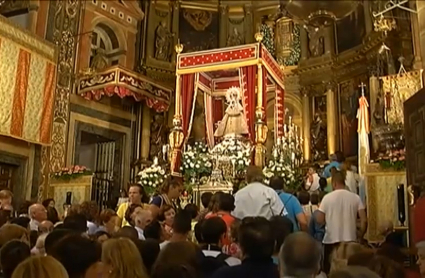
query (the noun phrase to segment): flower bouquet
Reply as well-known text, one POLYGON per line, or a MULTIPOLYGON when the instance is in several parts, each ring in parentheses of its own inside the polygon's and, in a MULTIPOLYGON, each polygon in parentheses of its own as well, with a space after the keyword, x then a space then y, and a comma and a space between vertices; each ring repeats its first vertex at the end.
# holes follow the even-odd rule
POLYGON ((183 175, 185 181, 190 181, 200 179, 203 177, 211 175, 212 169, 212 164, 211 159, 208 152, 208 147, 202 142, 195 142, 193 146, 187 144, 186 149, 183 154, 182 165, 180 169, 183 175))
POLYGON ((139 184, 140 184, 145 187, 152 188, 157 188, 161 186, 164 181, 167 177, 166 172, 158 163, 157 157, 156 159, 155 157, 154 162, 151 166, 144 169, 137 174, 140 178, 139 184))
POLYGON ((406 166, 405 163, 405 152, 404 148, 399 150, 392 150, 388 151, 384 154, 379 154, 378 157, 377 161, 382 169, 393 169, 397 171, 404 170, 406 166))
POLYGON ((72 165, 74 166, 60 168, 60 170, 52 173, 51 176, 54 179, 60 180, 64 180, 68 181, 79 177, 82 176, 88 175, 92 175, 92 171, 85 166, 76 165, 72 165))

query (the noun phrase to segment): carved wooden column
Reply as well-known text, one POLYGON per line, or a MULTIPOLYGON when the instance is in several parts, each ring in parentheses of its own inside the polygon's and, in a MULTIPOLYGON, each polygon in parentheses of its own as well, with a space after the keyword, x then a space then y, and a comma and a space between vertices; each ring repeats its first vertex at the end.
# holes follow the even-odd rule
POLYGON ((328 155, 334 154, 336 150, 337 144, 337 126, 338 118, 337 113, 336 96, 335 89, 332 83, 327 86, 326 99, 327 113, 327 135, 328 151, 328 155))
POLYGON ((146 104, 143 104, 142 110, 141 133, 140 148, 141 152, 140 154, 140 158, 145 161, 149 159, 150 144, 151 128, 152 117, 151 110, 146 104))
POLYGON ((335 54, 335 37, 334 26, 332 25, 333 26, 329 26, 324 29, 324 53, 327 54, 335 54))
POLYGON ((228 7, 227 5, 224 5, 220 6, 220 13, 219 41, 219 46, 222 47, 226 47, 228 32, 228 7))
POLYGON ((308 95, 304 93, 302 100, 302 115, 303 137, 304 143, 303 147, 304 159, 306 161, 310 161, 311 159, 311 138, 310 134, 311 124, 311 113, 310 100, 308 95))
MULTIPOLYGON (((421 69, 422 67, 422 56, 421 49, 420 32, 418 19, 418 15, 414 14, 411 14, 410 18, 411 18, 412 35, 413 45, 414 56, 413 67, 415 69, 421 69)), ((409 2, 409 4, 410 8, 414 9, 415 7, 415 3, 413 2, 409 2)))
POLYGON ((252 6, 250 5, 245 5, 245 19, 244 23, 245 37, 245 43, 252 43, 254 40, 254 35, 257 30, 254 29, 256 28, 254 25, 252 9, 252 6))
POLYGON ((300 35, 301 53, 301 60, 305 60, 309 57, 308 42, 308 34, 306 29, 302 27, 300 27, 300 35))

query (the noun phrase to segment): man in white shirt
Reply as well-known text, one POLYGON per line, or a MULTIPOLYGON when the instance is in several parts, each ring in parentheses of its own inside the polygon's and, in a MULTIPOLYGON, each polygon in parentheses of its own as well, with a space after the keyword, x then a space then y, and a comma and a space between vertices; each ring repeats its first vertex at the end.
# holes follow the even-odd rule
POLYGON ((253 217, 260 216, 269 219, 273 216, 280 215, 288 215, 281 200, 277 193, 271 188, 263 184, 264 176, 261 168, 257 166, 249 166, 247 170, 246 178, 248 185, 240 190, 235 195, 235 208, 232 214, 235 218, 241 219, 248 217, 253 217))
POLYGON ((326 229, 323 241, 324 247, 324 270, 327 274, 330 269, 330 265, 329 258, 332 251, 340 242, 353 242, 357 240, 362 240, 367 228, 367 221, 365 208, 359 196, 345 189, 345 179, 343 174, 338 171, 332 175, 332 183, 333 191, 324 196, 319 208, 319 213, 317 213, 317 220, 318 224, 326 224, 326 229), (361 223, 359 234, 357 234, 357 216, 359 216, 361 223))
POLYGON ((45 207, 41 204, 38 203, 31 205, 28 210, 28 214, 30 218, 30 224, 29 222, 30 230, 33 231, 39 231, 39 227, 40 223, 47 219, 47 211, 45 207))
POLYGON ((310 167, 312 168, 309 168, 305 185, 305 189, 311 194, 312 193, 317 193, 320 187, 319 183, 320 177, 316 172, 314 168, 310 167))
POLYGON ((144 230, 148 224, 149 225, 152 221, 153 219, 152 214, 150 210, 144 210, 135 215, 134 223, 135 225, 134 227, 137 231, 139 240, 145 240, 144 234, 144 230))

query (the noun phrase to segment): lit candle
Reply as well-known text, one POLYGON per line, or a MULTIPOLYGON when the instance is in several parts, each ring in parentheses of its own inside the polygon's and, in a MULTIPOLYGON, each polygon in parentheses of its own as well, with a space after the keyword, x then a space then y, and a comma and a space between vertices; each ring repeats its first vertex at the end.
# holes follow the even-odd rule
POLYGON ((287 126, 288 125, 284 124, 284 132, 286 135, 287 131, 287 126))

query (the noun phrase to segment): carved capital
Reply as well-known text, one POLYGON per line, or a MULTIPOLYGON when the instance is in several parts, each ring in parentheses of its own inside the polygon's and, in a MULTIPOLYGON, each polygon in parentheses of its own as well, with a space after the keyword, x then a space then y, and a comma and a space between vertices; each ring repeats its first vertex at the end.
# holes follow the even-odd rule
POLYGON ((336 92, 337 87, 337 83, 333 81, 329 81, 331 82, 327 82, 325 85, 325 87, 326 91, 331 91, 336 92))
POLYGON ((245 5, 244 7, 245 15, 248 16, 252 14, 252 6, 250 5, 245 5))
POLYGON ((221 15, 225 15, 228 14, 229 8, 227 5, 221 5, 220 7, 220 11, 221 15))

